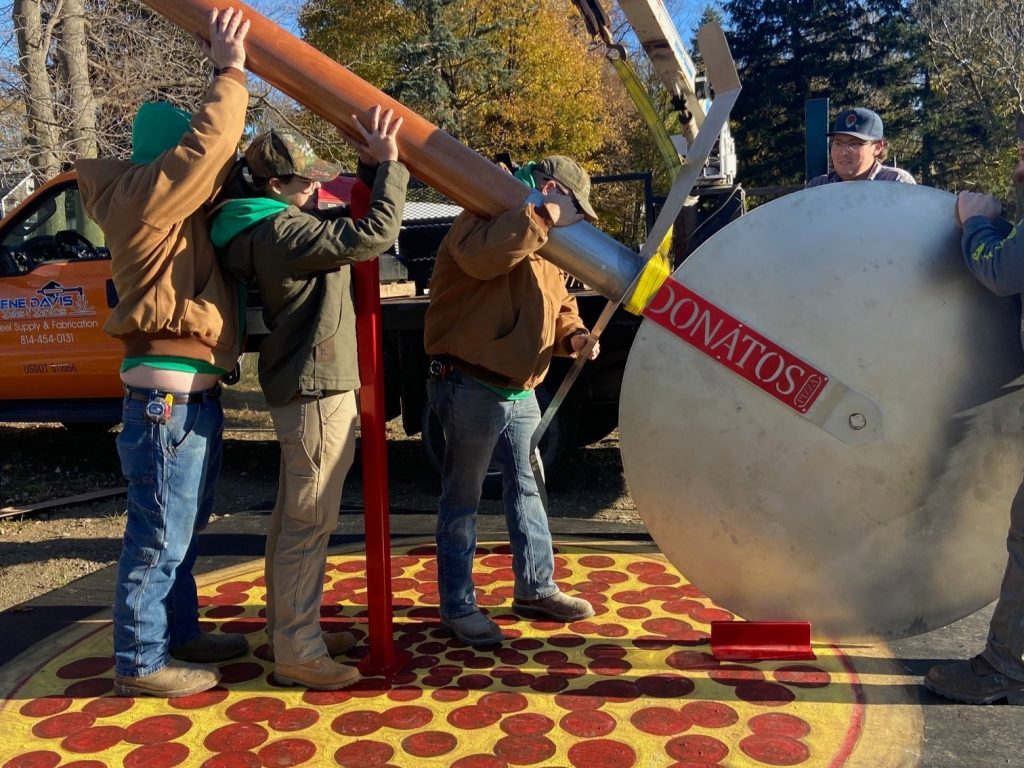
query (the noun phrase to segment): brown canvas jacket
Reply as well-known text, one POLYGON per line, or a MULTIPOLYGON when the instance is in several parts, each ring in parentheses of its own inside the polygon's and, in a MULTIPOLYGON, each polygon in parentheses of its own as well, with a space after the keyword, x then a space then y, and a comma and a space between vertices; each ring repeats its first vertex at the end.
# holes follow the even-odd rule
POLYGON ((425 321, 425 349, 430 356, 450 357, 496 375, 481 377, 496 385, 532 390, 545 379, 552 355, 568 355, 566 340, 576 330, 586 328, 578 314, 576 300, 567 291, 564 273, 536 253, 547 241, 547 232, 535 219, 531 204, 485 220, 466 211, 459 215, 439 249, 430 284, 430 302, 425 321))
POLYGON ((390 161, 380 164, 371 178, 371 207, 366 216, 353 222, 346 209, 306 212, 293 206, 248 228, 233 238, 222 257, 225 268, 240 278, 257 284, 263 304, 263 318, 271 333, 260 342, 259 379, 267 401, 272 406, 284 405, 303 391, 345 391, 359 388, 354 306, 350 264, 376 258, 394 243, 400 231, 409 172, 400 162, 390 161))
POLYGON ((234 157, 243 128, 248 98, 244 72, 230 68, 214 78, 202 105, 191 120, 191 129, 176 147, 169 149, 152 162, 141 166, 117 159, 80 159, 76 164, 85 211, 103 228, 111 254, 113 280, 119 299, 103 330, 125 342, 126 356, 171 355, 203 360, 229 371, 234 366, 240 346, 236 283, 221 273, 210 239, 203 205, 212 199, 223 183, 234 157))

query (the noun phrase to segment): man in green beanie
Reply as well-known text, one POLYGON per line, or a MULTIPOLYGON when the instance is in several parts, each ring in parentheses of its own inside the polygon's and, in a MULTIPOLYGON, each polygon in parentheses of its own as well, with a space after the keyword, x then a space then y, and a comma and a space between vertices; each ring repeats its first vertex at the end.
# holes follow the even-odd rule
POLYGON ((218 192, 235 158, 247 107, 244 40, 250 25, 239 10, 211 11, 208 42, 203 50, 218 68, 200 109, 193 117, 164 102, 143 104, 133 124, 133 160, 81 159, 76 164, 85 209, 104 231, 110 251, 113 280, 119 299, 103 329, 123 342, 126 351, 120 374, 125 387, 122 430, 116 441, 128 488, 127 521, 118 569, 113 614, 116 695, 175 697, 196 693, 216 686, 221 675, 213 664, 248 652, 244 635, 202 632, 199 625, 197 591, 191 571, 197 555, 197 534, 210 518, 221 459, 223 414, 219 400, 221 376, 234 367, 240 345, 236 285, 221 273, 209 238, 204 206, 218 192))

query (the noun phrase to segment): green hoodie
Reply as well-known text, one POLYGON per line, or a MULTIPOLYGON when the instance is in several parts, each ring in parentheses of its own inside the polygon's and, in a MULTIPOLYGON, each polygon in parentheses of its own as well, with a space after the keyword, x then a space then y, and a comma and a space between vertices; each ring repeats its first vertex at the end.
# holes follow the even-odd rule
POLYGON ((216 213, 212 223, 210 232, 211 240, 216 247, 221 248, 225 247, 239 234, 255 224, 279 213, 290 207, 287 203, 267 197, 230 199, 216 213))

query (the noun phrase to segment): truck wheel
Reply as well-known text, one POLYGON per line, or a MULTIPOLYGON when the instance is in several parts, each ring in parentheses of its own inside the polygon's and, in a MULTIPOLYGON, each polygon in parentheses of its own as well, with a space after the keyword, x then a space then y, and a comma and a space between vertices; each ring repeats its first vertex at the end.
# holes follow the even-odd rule
MULTIPOLYGON (((436 415, 430 407, 424 407, 421 438, 423 447, 429 461, 440 476, 443 464, 445 441, 442 427, 436 415)), ((540 451, 546 477, 549 482, 565 447, 565 432, 563 422, 564 413, 560 410, 541 441, 540 451)), ((502 499, 502 479, 500 466, 492 459, 483 486, 483 499, 502 499)), ((550 401, 552 395, 542 386, 537 389, 537 396, 542 412, 550 401)))

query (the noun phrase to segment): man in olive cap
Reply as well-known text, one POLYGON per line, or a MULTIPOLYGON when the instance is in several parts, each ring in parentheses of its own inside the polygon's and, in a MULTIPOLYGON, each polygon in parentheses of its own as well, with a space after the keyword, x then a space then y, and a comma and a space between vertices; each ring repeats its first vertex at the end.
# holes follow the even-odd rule
POLYGON ((203 48, 218 70, 194 117, 163 101, 143 104, 133 124, 132 162, 111 158, 79 160, 76 165, 84 207, 104 232, 110 249, 112 276, 119 299, 103 329, 124 343, 125 357, 119 373, 124 384, 123 425, 116 444, 128 486, 127 518, 113 606, 115 694, 121 696, 184 697, 216 686, 221 676, 214 664, 249 652, 244 634, 201 631, 193 569, 199 536, 212 511, 221 462, 223 417, 218 380, 235 365, 240 345, 236 284, 220 271, 208 232, 204 205, 218 193, 233 163, 244 126, 247 103, 244 42, 249 26, 240 10, 211 11, 208 42, 203 48))
POLYGON ((459 639, 472 646, 494 645, 503 639, 500 628, 477 607, 471 570, 476 544, 475 521, 485 475, 492 456, 502 465, 504 508, 513 551, 514 595, 513 610, 525 616, 569 623, 594 615, 589 602, 561 593, 553 580, 554 557, 546 513, 530 463, 531 441, 541 416, 534 390, 546 377, 552 355, 573 356, 585 347, 589 334, 567 289, 565 274, 537 254, 547 241, 550 229, 598 219, 589 199, 590 177, 576 162, 564 156, 553 156, 520 169, 515 175, 535 190, 522 205, 488 219, 463 211, 439 247, 430 285, 430 303, 425 320, 425 348, 431 359, 428 395, 442 426, 446 440, 436 533, 441 622, 459 639))
POLYGON ((865 180, 892 181, 913 184, 915 180, 909 172, 894 166, 882 165, 887 156, 888 146, 884 137, 882 120, 878 114, 871 110, 862 108, 844 110, 837 117, 832 131, 828 132, 833 171, 815 178, 807 183, 807 188, 844 181, 865 180))

